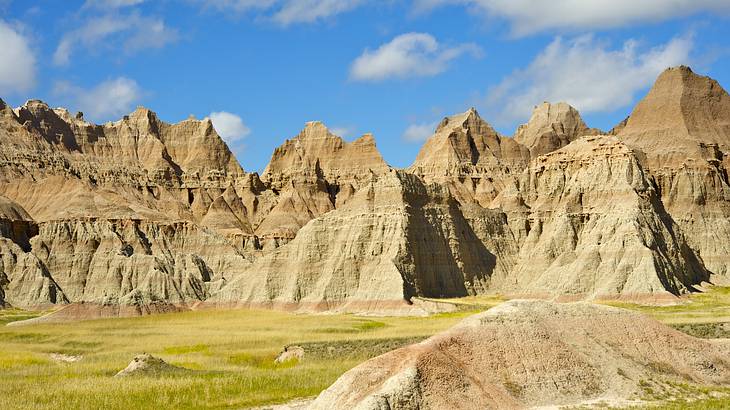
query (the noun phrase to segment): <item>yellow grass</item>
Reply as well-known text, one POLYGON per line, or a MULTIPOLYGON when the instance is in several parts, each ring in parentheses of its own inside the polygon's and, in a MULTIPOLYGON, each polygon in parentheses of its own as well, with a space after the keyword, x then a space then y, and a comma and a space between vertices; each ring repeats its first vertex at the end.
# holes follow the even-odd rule
MULTIPOLYGON (((4 323, 36 316, 40 313, 0 309, 0 394, 3 409, 59 409, 63 408, 144 409, 215 409, 244 408, 315 396, 332 383, 344 372, 369 358, 399 346, 417 341, 450 327, 472 313, 497 305, 505 299, 497 294, 448 300, 458 306, 458 312, 435 315, 427 318, 361 317, 350 315, 305 315, 263 310, 229 310, 186 312, 134 318, 110 319, 61 324, 40 324, 21 327, 3 327, 4 323), (145 351, 190 371, 159 377, 113 378, 115 373, 126 366, 135 355, 145 351), (285 345, 304 344, 309 354, 301 361, 276 365, 273 360, 285 345), (51 352, 84 356, 81 361, 73 363, 55 362, 50 356, 51 352)), ((647 306, 615 302, 604 303, 647 313, 666 323, 678 326, 703 325, 730 320, 730 288, 714 288, 707 292, 684 297, 683 303, 673 306, 647 306)), ((697 401, 669 403, 666 408, 722 408, 730 404, 726 399, 706 396, 697 401)))
POLYGON ((419 340, 451 326, 470 313, 462 312, 422 318, 367 318, 348 315, 300 315, 273 311, 227 310, 190 312, 121 319, 111 319, 62 324, 50 324, 19 327, 0 327, 0 394, 4 409, 102 408, 106 410, 116 409, 205 408, 214 409, 239 408, 286 401, 297 398, 314 396, 335 381, 338 376, 368 358, 398 345, 419 340), (159 378, 113 378, 115 373, 126 366, 135 355, 145 351, 190 371, 159 378), (319 346, 322 351, 333 349, 340 354, 305 357, 301 362, 276 365, 274 359, 284 346, 305 342, 319 346), (49 358, 51 353, 82 355, 83 360, 73 363, 58 363, 49 358))

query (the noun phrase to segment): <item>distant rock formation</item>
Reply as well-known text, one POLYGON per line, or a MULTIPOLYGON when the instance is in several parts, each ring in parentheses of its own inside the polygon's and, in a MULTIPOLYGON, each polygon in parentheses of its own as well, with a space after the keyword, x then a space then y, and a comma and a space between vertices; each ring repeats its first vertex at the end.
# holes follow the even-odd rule
POLYGON ((444 119, 438 126, 434 135, 428 139, 420 151, 415 161, 408 170, 421 177, 427 182, 444 183, 461 203, 476 203, 485 208, 504 189, 514 185, 514 176, 526 167, 529 160, 529 150, 512 139, 499 135, 491 126, 480 117, 474 107, 467 112, 444 119))
POLYGON ((688 336, 639 313, 588 303, 559 304, 545 301, 514 300, 468 318, 454 327, 423 342, 392 351, 363 363, 343 375, 310 405, 311 410, 339 408, 370 410, 389 408, 407 409, 455 409, 520 408, 573 406, 606 400, 622 405, 643 392, 643 386, 671 397, 672 391, 664 381, 706 385, 727 384, 730 380, 730 346, 688 336))
POLYGON ((452 297, 484 292, 488 288, 490 272, 494 269, 495 259, 476 236, 448 191, 436 184, 426 185, 417 177, 401 171, 392 171, 380 176, 375 176, 343 206, 312 221, 301 229, 294 240, 259 259, 244 272, 213 296, 210 301, 254 305, 268 303, 273 307, 302 306, 315 310, 330 310, 335 309, 353 311, 407 309, 404 302, 414 296, 439 297, 452 297))
POLYGON ((584 122, 576 109, 564 102, 554 103, 545 102, 536 106, 528 123, 518 127, 514 140, 519 143, 525 145, 529 150, 532 158, 560 149, 581 136, 596 135, 602 134, 601 130, 590 129, 584 122))
POLYGON ((510 204, 523 203, 528 212, 518 208, 514 220, 525 214, 524 224, 530 228, 521 244, 515 267, 498 287, 503 290, 550 295, 573 294, 597 295, 682 293, 692 289, 693 285, 709 280, 709 274, 678 232, 679 228, 668 216, 653 186, 632 150, 614 136, 581 137, 561 149, 537 158, 521 176, 516 198, 503 197, 504 207, 509 212, 510 204))
POLYGON ((730 188, 727 169, 730 162, 730 97, 715 81, 680 67, 666 70, 630 116, 606 135, 588 127, 575 109, 564 103, 542 103, 512 138, 499 135, 474 109, 443 119, 407 170, 394 170, 385 163, 369 133, 350 143, 331 133, 322 123, 312 122, 275 150, 262 176, 244 171, 208 119, 168 124, 143 107, 118 121, 97 125, 36 100, 14 109, 0 101, 0 304, 27 308, 84 303, 84 307, 64 310, 92 316, 90 305, 103 307, 102 315, 125 312, 145 313, 193 308, 201 303, 320 310, 421 312, 429 309, 417 297, 454 297, 492 292, 574 298, 621 297, 674 297, 704 282, 730 282, 730 188))
POLYGON ((677 223, 693 249, 717 279, 726 279, 730 273, 730 185, 727 175, 730 164, 730 95, 713 79, 695 74, 687 67, 682 66, 669 69, 662 73, 646 97, 635 108, 617 136, 629 145, 642 151, 642 157, 668 212, 677 223))

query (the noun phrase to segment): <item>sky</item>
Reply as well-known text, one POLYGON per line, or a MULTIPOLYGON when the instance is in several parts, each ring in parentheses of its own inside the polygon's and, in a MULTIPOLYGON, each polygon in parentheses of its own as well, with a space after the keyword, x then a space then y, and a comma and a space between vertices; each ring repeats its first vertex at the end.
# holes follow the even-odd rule
POLYGON ((246 171, 263 171, 275 147, 298 134, 307 121, 321 120, 335 133, 350 141, 369 131, 387 162, 396 168, 411 165, 424 141, 442 118, 476 107, 482 117, 504 135, 511 136, 519 124, 527 122, 533 107, 544 101, 566 101, 578 109, 589 126, 608 130, 625 118, 664 68, 684 64, 730 88, 730 0, 188 0, 0 0, 0 98, 16 107, 33 98, 84 113, 87 120, 99 123, 118 119, 142 105, 156 112, 162 120, 174 123, 190 117, 210 117, 246 171))

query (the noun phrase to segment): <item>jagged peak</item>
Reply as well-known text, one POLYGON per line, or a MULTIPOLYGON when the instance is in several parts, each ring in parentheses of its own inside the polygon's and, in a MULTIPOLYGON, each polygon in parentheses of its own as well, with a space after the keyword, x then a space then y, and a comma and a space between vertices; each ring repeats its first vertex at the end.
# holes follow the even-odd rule
POLYGON ((727 94, 717 81, 709 77, 695 73, 690 67, 683 65, 674 67, 670 67, 664 70, 657 78, 650 92, 667 92, 669 88, 676 94, 680 95, 684 93, 686 89, 702 90, 700 92, 712 92, 716 88, 721 89, 723 93, 727 94))
POLYGON ((319 121, 310 121, 305 123, 304 129, 298 134, 296 138, 303 139, 332 137, 339 138, 330 132, 328 128, 323 122, 319 121))
POLYGON ((655 153, 672 151, 676 160, 693 156, 703 156, 702 149, 697 146, 701 143, 719 144, 724 149, 730 148, 730 96, 717 81, 709 77, 696 74, 688 66, 680 66, 667 69, 661 73, 648 93, 636 106, 623 127, 617 127, 618 135, 646 151, 655 153))
POLYGON ((692 75, 696 75, 693 70, 689 66, 683 65, 678 65, 680 66, 669 67, 664 70, 660 75, 660 76, 666 74, 680 74, 684 76, 692 75))
POLYGON ((153 111, 141 105, 136 107, 134 111, 128 115, 129 118, 142 119, 146 119, 151 121, 158 120, 157 114, 153 111))
POLYGON ((17 117, 17 115, 13 109, 13 108, 8 105, 1 99, 0 100, 0 115, 1 113, 3 117, 8 116, 17 117))
POLYGON ((48 110, 50 110, 50 108, 48 104, 43 101, 39 99, 28 99, 22 106, 22 107, 30 109, 31 108, 40 108, 48 110))
POLYGON ((535 106, 533 110, 532 116, 542 113, 546 113, 548 115, 556 116, 563 115, 571 113, 578 113, 578 110, 571 105, 566 102, 561 101, 553 103, 546 101, 542 103, 535 106))
POLYGON ((375 139, 372 133, 365 133, 357 139, 352 142, 353 145, 375 145, 375 139))
POLYGON ((566 102, 558 102, 552 103, 547 101, 535 106, 528 123, 522 125, 518 128, 518 132, 515 137, 519 136, 521 130, 525 130, 531 128, 549 127, 553 124, 560 123, 562 124, 569 123, 571 127, 581 128, 586 130, 589 128, 585 124, 577 109, 566 102))
POLYGON ((514 135, 514 140, 528 148, 532 156, 538 156, 561 148, 577 138, 585 135, 602 134, 601 130, 589 129, 576 109, 566 102, 544 102, 535 106, 528 122, 519 126, 514 135))
POLYGON ((472 107, 465 112, 446 117, 440 122, 435 131, 437 133, 447 130, 451 131, 459 127, 469 129, 475 124, 487 124, 480 116, 476 108, 472 107))

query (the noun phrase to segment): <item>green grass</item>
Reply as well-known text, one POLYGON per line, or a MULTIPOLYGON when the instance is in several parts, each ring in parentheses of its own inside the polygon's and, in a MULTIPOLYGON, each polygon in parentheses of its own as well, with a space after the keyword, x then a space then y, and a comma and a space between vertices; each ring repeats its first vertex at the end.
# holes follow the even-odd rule
POLYGON ((712 287, 707 292, 689 294, 678 299, 678 303, 665 306, 643 305, 618 301, 602 301, 603 304, 634 310, 653 316, 658 320, 668 324, 686 324, 730 322, 730 287, 712 287))
POLYGON ((4 326, 6 324, 11 322, 25 320, 35 318, 47 312, 41 311, 33 312, 10 308, 10 309, 0 309, 0 326, 4 326))
MULTIPOLYGON (((237 310, 210 310, 130 318, 110 319, 60 324, 38 324, 20 327, 0 327, 0 395, 3 409, 103 408, 108 409, 214 409, 243 408, 287 401, 316 395, 336 380, 341 374, 365 360, 401 346, 419 341, 451 326, 470 314, 466 311, 423 318, 410 317, 368 318, 349 315, 301 315, 271 311, 237 310), (157 356, 176 366, 195 371, 176 373, 160 377, 113 378, 114 374, 125 367, 134 356, 145 352, 157 356), (287 345, 303 345, 309 353, 301 360, 275 364, 274 359, 287 345), (58 363, 49 358, 51 353, 81 355, 84 359, 74 363, 58 363)), ((0 311, 1 320, 38 316, 17 311, 0 311)))
MULTIPOLYGON (((61 324, 38 324, 21 327, 0 327, 0 395, 3 409, 56 409, 60 408, 149 409, 220 409, 243 408, 283 402, 317 395, 346 371, 367 359, 408 344, 416 343, 455 324, 465 317, 505 301, 499 294, 448 300, 458 306, 457 311, 426 317, 361 317, 350 315, 303 315, 263 310, 211 310, 61 324), (162 358, 171 364, 190 370, 156 377, 113 378, 114 374, 125 367, 134 356, 146 352, 162 358), (273 362, 284 346, 301 345, 307 353, 303 359, 277 364, 273 362), (83 360, 73 363, 58 363, 49 358, 51 353, 82 355, 83 360)), ((725 337, 725 322, 730 322, 730 288, 714 288, 707 292, 683 297, 680 304, 671 306, 647 306, 613 301, 604 303, 644 312, 685 332, 703 337, 725 337)), ((658 408, 671 409, 730 408, 730 396, 716 397, 715 394, 730 394, 727 390, 709 387, 704 390, 677 385, 670 388, 676 394, 658 408)), ((35 317, 40 313, 0 309, 0 324, 35 317)), ((653 384, 647 384, 647 396, 666 401, 670 396, 653 384)), ((516 390, 520 387, 508 383, 508 387, 516 390)), ((661 369, 661 362, 653 365, 661 369)))

